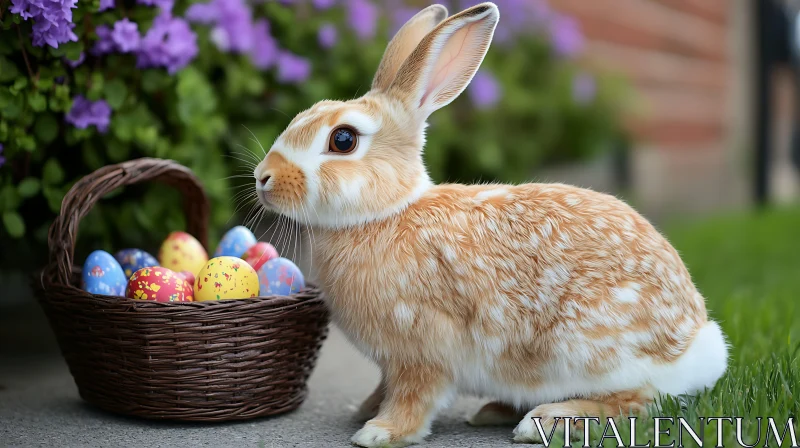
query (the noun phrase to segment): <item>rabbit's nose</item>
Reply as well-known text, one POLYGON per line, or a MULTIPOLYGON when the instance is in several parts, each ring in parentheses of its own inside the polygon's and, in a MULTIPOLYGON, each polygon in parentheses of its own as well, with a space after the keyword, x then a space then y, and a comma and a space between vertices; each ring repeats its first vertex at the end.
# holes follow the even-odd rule
POLYGON ((257 176, 257 184, 259 188, 264 188, 269 180, 271 179, 271 174, 267 172, 265 172, 257 176))

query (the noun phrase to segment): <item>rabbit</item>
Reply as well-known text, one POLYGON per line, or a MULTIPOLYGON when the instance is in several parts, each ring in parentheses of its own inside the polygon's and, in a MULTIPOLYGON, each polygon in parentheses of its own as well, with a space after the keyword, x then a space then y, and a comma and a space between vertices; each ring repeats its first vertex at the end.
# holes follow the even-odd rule
POLYGON ((433 184, 422 161, 426 122, 432 112, 449 104, 467 87, 488 50, 500 14, 494 3, 483 3, 451 16, 440 4, 427 7, 410 19, 389 43, 368 93, 351 101, 322 101, 295 116, 254 170, 256 192, 262 205, 312 229, 312 262, 333 320, 354 346, 381 368, 381 382, 360 408, 357 416, 368 421, 350 440, 361 447, 398 447, 420 442, 430 433, 432 419, 460 393, 485 397, 491 401, 468 420, 473 425, 517 424, 512 437, 519 442, 542 442, 533 418, 549 433, 564 423, 558 417, 616 415, 645 411, 659 394, 691 394, 713 386, 726 370, 728 345, 719 325, 708 318, 705 304, 676 250, 645 218, 614 196, 563 184, 483 185, 433 184))

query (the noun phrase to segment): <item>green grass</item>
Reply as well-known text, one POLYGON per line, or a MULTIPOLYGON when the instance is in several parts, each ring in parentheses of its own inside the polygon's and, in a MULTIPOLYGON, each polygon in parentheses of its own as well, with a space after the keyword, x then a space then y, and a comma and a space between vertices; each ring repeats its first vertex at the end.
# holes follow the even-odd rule
MULTIPOLYGON (((781 432, 789 417, 793 417, 796 428, 800 419, 800 209, 785 209, 742 215, 723 216, 695 224, 666 226, 665 233, 684 259, 698 288, 705 297, 711 318, 719 322, 732 344, 728 371, 713 389, 690 399, 665 397, 654 416, 685 417, 695 427, 699 417, 743 417, 744 441, 751 445, 759 437, 756 417, 775 417, 781 432)), ((646 426, 637 428, 637 443, 643 444, 654 439, 652 419, 642 421, 646 426)), ((724 446, 737 446, 735 428, 732 424, 724 423, 724 446)), ((704 446, 716 446, 716 429, 716 422, 704 428, 704 446)), ((759 447, 763 447, 767 429, 765 421, 761 429, 759 447)), ((626 425, 620 425, 620 432, 627 445, 629 440, 626 425)), ((596 447, 602 433, 602 429, 593 432, 596 447)), ((691 446, 689 436, 684 432, 684 445, 691 446)), ((674 436, 678 425, 666 425, 674 436)), ((606 446, 616 446, 612 439, 604 441, 606 446)), ((668 445, 673 438, 662 437, 662 442, 668 445)), ((784 440, 782 446, 791 446, 791 440, 784 440)), ((777 446, 772 437, 768 446, 777 446)))

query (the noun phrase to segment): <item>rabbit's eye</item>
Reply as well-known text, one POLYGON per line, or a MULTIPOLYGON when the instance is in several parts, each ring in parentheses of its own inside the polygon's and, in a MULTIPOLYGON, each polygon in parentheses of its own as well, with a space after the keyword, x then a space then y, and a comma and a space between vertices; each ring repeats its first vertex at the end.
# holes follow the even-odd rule
POLYGON ((329 152, 344 154, 352 152, 357 147, 357 133, 353 128, 343 126, 334 129, 330 136, 329 147, 329 152))

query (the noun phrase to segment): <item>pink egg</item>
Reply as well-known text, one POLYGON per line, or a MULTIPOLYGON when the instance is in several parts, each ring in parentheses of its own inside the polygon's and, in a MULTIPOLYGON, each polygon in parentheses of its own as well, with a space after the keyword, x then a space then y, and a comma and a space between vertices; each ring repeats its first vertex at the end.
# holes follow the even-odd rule
POLYGON ((244 259, 249 264, 257 271, 268 261, 280 257, 277 251, 271 244, 264 242, 258 242, 250 247, 249 249, 242 254, 240 258, 244 259))

